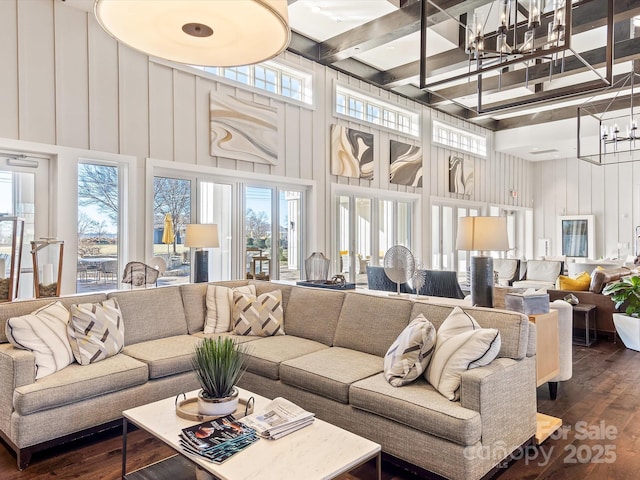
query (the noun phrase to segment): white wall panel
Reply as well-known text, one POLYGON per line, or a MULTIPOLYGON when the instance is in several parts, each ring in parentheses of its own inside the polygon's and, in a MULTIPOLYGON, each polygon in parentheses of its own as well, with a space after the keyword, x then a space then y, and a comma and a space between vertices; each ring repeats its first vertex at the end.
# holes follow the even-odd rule
POLYGON ((119 152, 119 120, 118 116, 119 80, 118 46, 116 41, 105 33, 92 16, 89 16, 88 29, 88 84, 89 118, 89 149, 114 153, 119 152))
POLYGON ((19 105, 19 139, 54 144, 56 139, 55 103, 54 26, 53 3, 49 0, 18 1, 18 27, 17 31, 18 43, 19 105))
MULTIPOLYGON (((194 76, 178 70, 174 70, 173 87, 173 99, 174 103, 173 107, 174 115, 173 127, 174 131, 174 157, 175 161, 193 164, 196 164, 196 147, 198 134, 196 123, 196 80, 194 76)), ((206 137, 207 130, 204 132, 206 137)))
POLYGON ((54 5, 55 23, 55 58, 56 124, 57 144, 81 148, 89 148, 89 103, 87 13, 78 9, 68 8, 58 1, 54 5))
POLYGON ((118 100, 119 112, 119 139, 120 153, 132 155, 144 158, 149 156, 149 67, 148 57, 125 46, 119 45, 119 96, 118 100))
POLYGON ((2 34, 2 40, 0 44, 0 57, 3 61, 3 65, 11 67, 5 68, 0 78, 0 120, 0 137, 15 139, 19 137, 18 123, 19 119, 18 100, 19 96, 18 89, 18 69, 14 67, 18 64, 17 53, 17 11, 16 0, 0 1, 0 30, 2 34))
POLYGON ((149 93, 149 117, 148 121, 149 127, 149 151, 152 158, 167 160, 174 160, 174 90, 174 77, 172 68, 154 63, 149 63, 149 79, 148 83, 149 93))

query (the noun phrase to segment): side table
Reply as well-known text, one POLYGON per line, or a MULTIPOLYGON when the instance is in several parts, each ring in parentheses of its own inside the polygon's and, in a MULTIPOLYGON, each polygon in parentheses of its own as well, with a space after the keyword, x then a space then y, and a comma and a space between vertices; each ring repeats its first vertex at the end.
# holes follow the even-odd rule
POLYGON ((597 338, 596 321, 595 317, 596 311, 596 305, 579 303, 573 306, 573 344, 587 347, 593 344, 597 338), (579 329, 584 328, 584 335, 576 335, 576 325, 579 329))

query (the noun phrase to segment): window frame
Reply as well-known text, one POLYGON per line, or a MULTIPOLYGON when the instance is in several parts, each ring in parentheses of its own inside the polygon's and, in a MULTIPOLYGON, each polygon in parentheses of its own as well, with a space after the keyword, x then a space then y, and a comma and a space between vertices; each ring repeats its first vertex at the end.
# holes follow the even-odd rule
POLYGON ((471 155, 484 158, 488 158, 488 137, 465 131, 465 130, 446 123, 439 120, 432 120, 431 135, 431 141, 435 144, 441 145, 471 155))

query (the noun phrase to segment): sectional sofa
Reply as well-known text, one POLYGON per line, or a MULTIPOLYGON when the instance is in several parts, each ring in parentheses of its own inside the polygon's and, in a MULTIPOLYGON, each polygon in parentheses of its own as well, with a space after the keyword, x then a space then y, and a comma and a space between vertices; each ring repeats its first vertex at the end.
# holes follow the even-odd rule
MULTIPOLYGON (((383 376, 383 356, 396 338, 414 317, 422 313, 438 328, 454 307, 389 296, 374 296, 352 291, 335 291, 255 281, 220 282, 231 287, 254 283, 258 295, 276 289, 282 290, 285 335, 266 337, 235 336, 240 342, 249 342, 251 360, 239 386, 268 397, 284 396, 313 412, 320 418, 382 444, 383 451, 406 462, 448 478, 462 480, 478 479, 500 466, 510 453, 531 440, 536 431, 535 327, 520 313, 478 308, 465 308, 481 326, 499 329, 502 338, 498 357, 486 366, 463 372, 459 401, 449 401, 422 378, 404 387, 392 387, 383 376)), ((206 312, 206 284, 192 284, 175 287, 165 287, 61 298, 65 305, 117 298, 124 322, 125 347, 121 353, 85 367, 76 363, 36 381, 34 353, 13 347, 0 330, 0 434, 5 443, 16 452, 19 468, 26 467, 35 451, 120 423, 122 410, 199 388, 189 363, 194 346, 206 335, 230 335, 202 333, 206 312)), ((29 313, 52 300, 42 299, 0 304, 0 321, 29 313)))

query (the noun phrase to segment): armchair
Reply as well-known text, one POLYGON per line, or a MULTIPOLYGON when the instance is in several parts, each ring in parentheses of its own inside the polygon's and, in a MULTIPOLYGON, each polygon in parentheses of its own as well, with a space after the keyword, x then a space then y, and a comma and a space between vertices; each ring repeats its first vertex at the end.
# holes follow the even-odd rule
POLYGON ((493 265, 494 271, 498 273, 498 284, 501 286, 509 286, 513 285, 513 282, 520 280, 520 259, 513 259, 493 258, 493 265))
POLYGON ((563 269, 563 261, 537 260, 531 260, 527 262, 525 277, 523 280, 513 282, 513 286, 517 288, 533 288, 537 289, 546 288, 551 289, 555 288, 556 282, 563 269))

